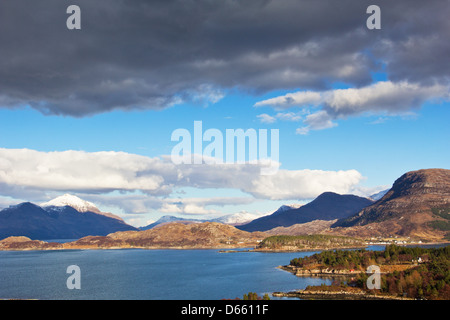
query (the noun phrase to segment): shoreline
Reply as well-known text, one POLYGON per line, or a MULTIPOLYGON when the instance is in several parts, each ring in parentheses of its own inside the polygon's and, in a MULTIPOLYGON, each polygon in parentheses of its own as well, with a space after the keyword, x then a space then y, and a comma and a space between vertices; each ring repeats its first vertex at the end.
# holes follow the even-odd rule
POLYGON ((292 249, 259 249, 257 248, 252 251, 257 252, 272 252, 277 253, 277 252, 281 253, 296 252, 308 252, 321 251, 338 250, 343 249, 341 250, 352 249, 363 249, 368 247, 368 245, 360 245, 358 246, 346 246, 338 247, 340 246, 334 247, 316 247, 292 249))
POLYGON ((301 277, 336 277, 340 276, 344 277, 355 276, 364 272, 359 270, 351 271, 346 269, 342 270, 330 269, 332 270, 324 269, 305 269, 288 265, 286 266, 278 266, 277 268, 284 271, 291 273, 296 276, 301 277))
POLYGON ((371 294, 364 291, 351 292, 345 291, 318 291, 300 290, 295 291, 285 292, 273 292, 271 296, 278 297, 285 297, 302 299, 311 300, 415 300, 415 299, 403 297, 399 297, 390 295, 381 295, 371 294))
MULTIPOLYGON (((72 242, 63 243, 55 242, 47 242, 39 240, 29 240, 31 241, 17 242, 13 242, 9 245, 3 246, 0 245, 0 251, 40 251, 85 250, 108 250, 131 249, 154 250, 219 250, 220 253, 252 252, 273 253, 285 253, 325 251, 335 250, 364 249, 371 246, 386 246, 386 244, 368 244, 361 246, 327 247, 288 249, 266 249, 258 248, 256 243, 236 246, 110 246, 101 247, 85 245, 75 246, 68 245, 72 242)), ((415 243, 401 244, 397 246, 420 246, 450 245, 450 242, 444 241, 445 242, 415 243)), ((349 276, 356 273, 348 273, 349 276)), ((286 268, 285 271, 292 272, 286 268)), ((329 273, 324 274, 329 276, 329 273)))

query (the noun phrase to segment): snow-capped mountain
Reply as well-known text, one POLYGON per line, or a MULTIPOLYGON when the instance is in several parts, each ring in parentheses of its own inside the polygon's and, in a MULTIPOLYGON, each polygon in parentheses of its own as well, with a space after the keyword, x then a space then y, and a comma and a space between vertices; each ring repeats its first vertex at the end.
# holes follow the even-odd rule
POLYGON ((375 201, 377 201, 383 197, 390 189, 385 189, 387 190, 384 190, 370 196, 368 197, 371 199, 375 201))
POLYGON ((208 221, 209 220, 191 219, 182 218, 174 216, 167 215, 162 217, 156 221, 146 226, 138 228, 140 229, 138 230, 148 230, 153 228, 161 224, 169 223, 174 222, 182 222, 180 223, 187 222, 197 222, 199 223, 208 221))
POLYGON ((260 214, 254 214, 244 211, 233 214, 226 215, 218 218, 212 219, 191 219, 178 217, 169 215, 163 216, 158 220, 146 226, 138 228, 141 230, 146 230, 151 229, 161 224, 173 222, 179 222, 184 223, 189 222, 193 223, 212 222, 217 222, 230 225, 236 226, 248 223, 253 220, 264 216, 260 214))
POLYGON ((120 218, 108 213, 98 212, 94 212, 97 208, 91 204, 75 197, 70 197, 66 196, 47 202, 44 207, 28 202, 21 203, 2 210, 0 210, 0 239, 6 238, 12 236, 25 236, 34 240, 59 239, 77 239, 87 236, 104 236, 108 234, 120 231, 135 231, 138 229, 127 224, 120 218), (81 210, 79 212, 75 207, 81 210))
POLYGON ((231 225, 241 225, 247 223, 248 223, 253 220, 261 217, 261 215, 254 214, 244 211, 237 213, 223 216, 216 219, 212 220, 214 222, 218 222, 231 225))
POLYGON ((289 205, 283 205, 278 209, 274 212, 274 214, 281 213, 289 210, 301 208, 302 204, 291 204, 289 205))
POLYGON ((100 211, 93 203, 83 200, 76 196, 68 194, 64 195, 56 198, 48 202, 40 204, 42 208, 48 207, 62 207, 69 206, 73 208, 79 212, 92 212, 99 213, 100 211))
POLYGON ((96 205, 88 201, 82 199, 76 196, 69 194, 64 195, 56 198, 48 202, 42 203, 41 207, 48 211, 50 210, 54 210, 58 211, 62 210, 67 206, 71 207, 77 211, 82 213, 91 212, 102 215, 108 217, 123 221, 123 219, 118 216, 108 212, 103 212, 98 209, 96 205))

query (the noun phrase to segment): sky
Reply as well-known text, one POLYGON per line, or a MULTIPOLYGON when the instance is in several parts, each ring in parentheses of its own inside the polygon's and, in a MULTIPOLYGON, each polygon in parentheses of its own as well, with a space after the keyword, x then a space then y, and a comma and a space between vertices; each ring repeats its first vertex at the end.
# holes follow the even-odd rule
MULTIPOLYGON (((302 0, 140 1, 127 2, 115 0, 37 1, 1 1, 0 11, 0 208, 26 201, 39 204, 66 193, 74 194, 118 215, 133 226, 144 226, 164 215, 197 218, 214 218, 229 214, 245 213, 255 217, 271 213, 283 204, 306 203, 326 191, 367 196, 391 187, 394 181, 408 171, 430 168, 450 168, 450 42, 450 2, 443 0, 417 1, 302 0), (189 132, 194 147, 195 121, 202 121, 202 134, 211 129, 221 134, 225 147, 227 130, 267 131, 269 139, 274 129, 278 132, 278 157, 271 159, 277 170, 270 174, 262 174, 263 163, 210 163, 175 163, 170 155, 181 140, 171 139, 178 128, 189 132), (68 29, 66 22, 74 17, 66 11, 70 4, 80 7, 80 29, 68 29), (378 4, 380 29, 369 29, 366 22, 374 17, 366 9, 373 4, 378 4)), ((212 142, 203 141, 201 152, 212 142)), ((246 152, 252 147, 248 141, 246 152)))

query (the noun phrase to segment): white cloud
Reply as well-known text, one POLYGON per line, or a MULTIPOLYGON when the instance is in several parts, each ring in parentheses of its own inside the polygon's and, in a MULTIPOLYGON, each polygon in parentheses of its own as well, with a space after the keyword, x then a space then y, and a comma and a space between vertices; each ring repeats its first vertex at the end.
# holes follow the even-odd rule
POLYGON ((97 204, 105 206, 109 208, 118 208, 128 215, 140 215, 155 212, 167 214, 196 215, 223 215, 223 211, 217 210, 219 208, 251 204, 256 201, 252 196, 243 197, 227 197, 193 198, 163 197, 141 194, 107 195, 102 194, 100 195, 80 195, 83 197, 97 204))
MULTIPOLYGON (((176 188, 187 187, 206 189, 228 188, 242 191, 258 199, 289 200, 310 199, 326 191, 345 193, 357 185, 362 178, 361 174, 355 170, 341 171, 301 170, 278 170, 275 174, 268 176, 260 175, 262 164, 208 164, 190 165, 186 164, 176 165, 170 161, 170 156, 159 158, 153 158, 121 152, 96 152, 90 153, 82 151, 47 152, 24 149, 0 149, 0 195, 9 196, 12 192, 17 199, 21 194, 34 193, 44 198, 49 192, 66 192, 99 194, 116 191, 124 193, 138 191, 149 197, 144 204, 140 198, 121 198, 123 207, 133 208, 133 212, 145 212, 149 207, 161 208, 164 203, 177 205, 177 202, 160 200, 172 194, 176 188)), ((196 203, 192 201, 186 203, 200 206, 226 204, 230 199, 213 198, 209 204, 205 199, 196 203)), ((240 201, 250 201, 247 199, 231 199, 236 203, 240 201)), ((186 205, 178 205, 180 209, 186 211, 186 205)), ((198 212, 197 208, 191 206, 194 212, 198 212)))
POLYGON ((0 184, 15 186, 32 189, 45 190, 103 192, 119 190, 140 190, 154 194, 168 194, 166 179, 176 179, 177 172, 173 170, 173 165, 165 163, 158 159, 120 152, 99 152, 91 153, 80 151, 48 152, 42 152, 26 149, 0 149, 0 184))
POLYGON ((404 82, 394 83, 389 80, 384 82, 379 82, 369 86, 361 88, 339 89, 323 93, 323 102, 328 108, 332 109, 335 113, 343 115, 348 114, 357 114, 368 111, 377 113, 382 112, 388 112, 396 114, 408 111, 412 109, 419 108, 425 101, 440 98, 449 98, 449 88, 443 85, 437 84, 429 86, 424 86, 412 83, 404 82))
POLYGON ((297 113, 291 112, 280 112, 276 114, 276 118, 281 120, 284 121, 294 121, 292 122, 298 121, 302 119, 302 116, 297 113))
POLYGON ((395 116, 409 114, 413 110, 420 108, 426 101, 443 100, 450 100, 449 87, 441 84, 425 85, 403 81, 401 82, 381 81, 362 88, 356 88, 338 89, 318 92, 304 91, 286 94, 286 95, 258 102, 254 106, 271 106, 276 109, 284 108, 299 107, 306 109, 313 107, 322 107, 317 113, 317 111, 307 116, 304 121, 305 126, 297 129, 297 134, 305 134, 312 130, 319 130, 329 128, 336 126, 333 120, 350 116, 360 116, 366 114, 372 115, 395 116))
POLYGON ((316 197, 326 191, 336 192, 342 194, 347 193, 363 180, 363 176, 356 170, 338 171, 306 170, 293 171, 287 170, 279 170, 274 176, 259 176, 253 183, 252 189, 246 191, 257 197, 267 198, 273 200, 292 200, 311 199, 316 197))
POLYGON ((310 105, 317 105, 323 101, 322 97, 320 92, 306 91, 302 91, 294 93, 289 93, 283 96, 273 98, 258 102, 253 106, 257 107, 270 106, 280 109, 283 109, 299 105, 303 106, 310 105))
POLYGON ((267 114, 261 114, 256 117, 260 120, 261 123, 266 123, 268 124, 276 122, 277 119, 276 118, 271 116, 267 114))
POLYGON ((257 116, 261 123, 266 123, 268 124, 276 122, 277 120, 286 121, 296 122, 301 120, 302 119, 302 115, 298 113, 290 112, 278 112, 275 116, 271 116, 267 114, 261 114, 257 116))
POLYGON ((298 134, 302 134, 302 135, 306 134, 311 130, 321 130, 331 128, 337 126, 336 122, 331 121, 333 120, 326 111, 322 110, 315 113, 311 114, 307 116, 305 121, 303 122, 307 125, 305 126, 297 129, 296 132, 298 134))

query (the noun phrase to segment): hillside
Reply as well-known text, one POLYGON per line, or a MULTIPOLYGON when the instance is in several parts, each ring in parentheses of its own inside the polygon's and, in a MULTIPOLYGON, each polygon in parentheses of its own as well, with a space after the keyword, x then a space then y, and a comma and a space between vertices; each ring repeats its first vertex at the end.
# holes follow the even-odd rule
POLYGON ((173 223, 165 224, 155 228, 148 230, 136 232, 131 231, 127 232, 119 232, 108 235, 109 239, 131 245, 142 247, 187 247, 200 248, 223 247, 242 247, 254 245, 266 237, 266 234, 259 232, 251 233, 240 230, 232 226, 214 222, 204 222, 191 224, 173 223))
POLYGON ((391 189, 379 200, 351 217, 338 220, 332 227, 335 234, 367 236, 387 236, 392 235, 409 236, 414 238, 437 241, 446 239, 450 241, 450 223, 449 219, 450 205, 450 170, 442 169, 425 169, 406 173, 396 180, 391 189))
POLYGON ((164 248, 193 249, 218 248, 254 247, 268 235, 260 232, 251 233, 239 230, 232 226, 219 223, 206 222, 193 224, 170 223, 159 226, 149 230, 141 231, 126 231, 113 233, 106 236, 88 236, 75 241, 62 244, 47 243, 40 241, 35 241, 22 237, 18 237, 10 238, 0 241, 0 249, 5 250, 42 250, 55 248, 60 249, 96 249, 100 248, 104 249, 119 248, 142 248, 151 249, 164 248))
POLYGON ((324 235, 318 234, 316 235, 298 235, 294 236, 286 235, 271 236, 263 240, 256 249, 258 251, 292 251, 327 250, 341 248, 361 248, 366 246, 365 242, 360 239, 340 236, 324 235))
POLYGON ((264 232, 268 234, 273 235, 305 235, 320 234, 330 229, 331 225, 338 221, 336 220, 316 220, 300 224, 296 224, 288 227, 277 227, 264 232))
POLYGON ((325 192, 309 203, 300 207, 282 211, 278 210, 271 215, 262 217, 242 226, 238 226, 239 229, 247 231, 265 231, 279 227, 288 227, 297 224, 301 224, 317 220, 332 220, 349 217, 364 208, 370 205, 374 202, 370 199, 352 195, 341 195, 330 192, 325 192))

